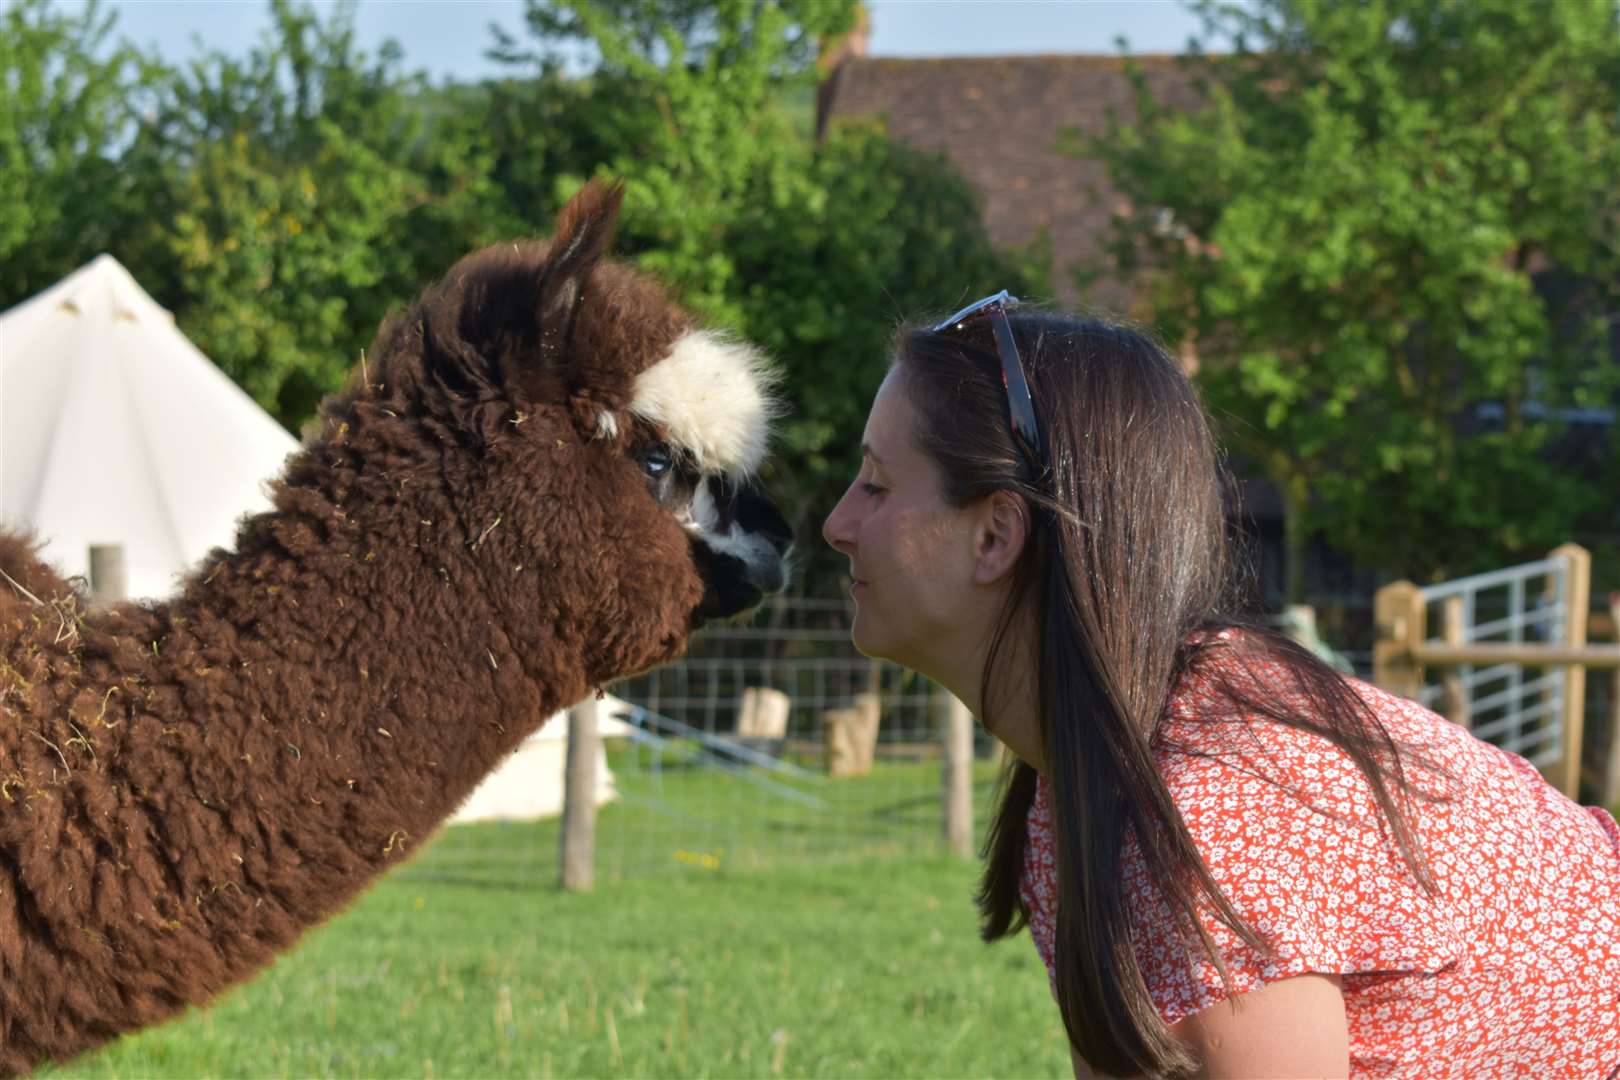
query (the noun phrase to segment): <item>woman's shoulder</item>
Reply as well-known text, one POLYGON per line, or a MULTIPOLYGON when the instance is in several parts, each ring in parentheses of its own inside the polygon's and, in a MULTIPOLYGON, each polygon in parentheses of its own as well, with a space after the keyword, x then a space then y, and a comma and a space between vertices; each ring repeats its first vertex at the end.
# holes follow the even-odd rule
MULTIPOLYGON (((1182 681, 1154 741, 1155 760, 1187 834, 1218 889, 1266 947, 1255 951, 1201 903, 1200 918, 1228 965, 1232 983, 1227 986, 1217 967, 1203 963, 1201 950, 1152 878, 1134 836, 1126 839, 1121 871, 1126 902, 1132 913, 1133 939, 1157 1005, 1168 1021, 1189 1015, 1226 996, 1306 972, 1348 973, 1397 970, 1436 971, 1459 956, 1460 942, 1448 913, 1412 876, 1371 784, 1353 757, 1328 736, 1309 729, 1311 701, 1296 685, 1287 665, 1258 652, 1234 656, 1215 654, 1182 681), (1236 681, 1245 701, 1266 704, 1262 711, 1228 699, 1222 681, 1236 681)), ((1398 700, 1352 680, 1348 685, 1392 739, 1431 758, 1450 761, 1450 733, 1437 730, 1398 700)), ((1420 835, 1429 823, 1422 809, 1390 792, 1414 813, 1408 819, 1420 835)), ((1420 788, 1429 781, 1409 758, 1407 774, 1420 788)))
MULTIPOLYGON (((1293 662, 1268 648, 1265 641, 1228 629, 1212 636, 1173 689, 1153 739, 1155 757, 1172 792, 1179 787, 1265 782, 1361 798, 1371 794, 1364 774, 1346 748, 1323 732, 1325 718, 1293 662)), ((1355 678, 1334 673, 1324 677, 1343 680, 1364 732, 1384 766, 1396 752, 1409 779, 1422 791, 1438 777, 1451 777, 1453 782, 1476 772, 1479 744, 1458 726, 1418 704, 1355 678)))

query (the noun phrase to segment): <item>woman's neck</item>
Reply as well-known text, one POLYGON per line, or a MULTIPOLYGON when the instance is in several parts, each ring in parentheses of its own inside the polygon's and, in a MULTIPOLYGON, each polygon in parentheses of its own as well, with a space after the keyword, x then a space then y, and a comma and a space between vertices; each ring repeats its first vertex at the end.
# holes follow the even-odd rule
POLYGON ((939 671, 925 673, 965 704, 987 731, 1022 760, 1044 774, 1045 769, 1040 712, 1040 687, 1033 621, 1021 613, 1015 616, 998 647, 993 649, 994 638, 988 634, 978 640, 966 642, 939 665, 939 671), (988 664, 991 668, 988 689, 984 680, 988 664))

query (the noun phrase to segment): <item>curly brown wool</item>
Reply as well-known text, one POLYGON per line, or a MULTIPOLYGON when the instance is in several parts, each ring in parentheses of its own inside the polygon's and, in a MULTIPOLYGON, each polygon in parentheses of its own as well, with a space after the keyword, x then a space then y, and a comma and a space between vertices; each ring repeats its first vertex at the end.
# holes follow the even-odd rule
POLYGON ((603 258, 622 191, 593 183, 562 212, 553 241, 500 245, 467 257, 384 328, 273 487, 274 510, 243 521, 234 551, 214 551, 169 601, 85 612, 71 587, 38 560, 28 539, 0 533, 0 651, 0 1070, 13 1074, 66 1057, 210 999, 257 970, 423 844, 483 776, 546 717, 612 679, 668 661, 682 649, 707 587, 690 529, 658 501, 628 448, 659 433, 627 414, 609 438, 599 418, 627 406, 637 377, 694 324, 658 287, 603 258))

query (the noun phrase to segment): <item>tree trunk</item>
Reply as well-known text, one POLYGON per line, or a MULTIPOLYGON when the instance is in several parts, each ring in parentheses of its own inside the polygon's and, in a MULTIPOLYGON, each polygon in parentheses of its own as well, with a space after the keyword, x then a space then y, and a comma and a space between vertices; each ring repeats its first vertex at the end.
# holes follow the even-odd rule
POLYGON ((1282 600, 1285 605, 1305 603, 1306 581, 1305 575, 1306 553, 1309 537, 1304 516, 1309 500, 1308 482, 1304 475, 1290 470, 1280 470, 1273 474, 1284 504, 1284 594, 1282 600))

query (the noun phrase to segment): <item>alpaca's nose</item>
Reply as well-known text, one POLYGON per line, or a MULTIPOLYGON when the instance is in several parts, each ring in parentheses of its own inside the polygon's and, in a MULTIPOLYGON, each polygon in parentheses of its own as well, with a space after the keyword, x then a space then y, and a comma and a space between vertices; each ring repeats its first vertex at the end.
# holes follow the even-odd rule
POLYGON ((791 526, 773 503, 756 489, 745 488, 738 492, 736 514, 737 523, 746 531, 757 534, 765 538, 778 553, 785 556, 793 544, 793 534, 791 526))
POLYGON ((712 506, 718 519, 714 528, 695 533, 692 538, 697 564, 706 586, 705 598, 693 616, 696 622, 733 616, 757 606, 765 596, 782 592, 787 586, 790 569, 788 555, 792 546, 792 528, 774 504, 755 488, 711 479, 712 506))
POLYGON ((710 479, 710 491, 715 504, 720 510, 720 519, 724 527, 765 541, 777 556, 785 556, 793 544, 792 527, 779 510, 759 488, 722 477, 710 479))
POLYGON ((786 587, 788 575, 787 557, 793 545, 792 527, 777 507, 756 486, 719 480, 715 492, 717 499, 724 507, 723 518, 729 520, 732 534, 747 538, 741 559, 745 568, 745 578, 750 586, 766 594, 778 593, 786 587))

